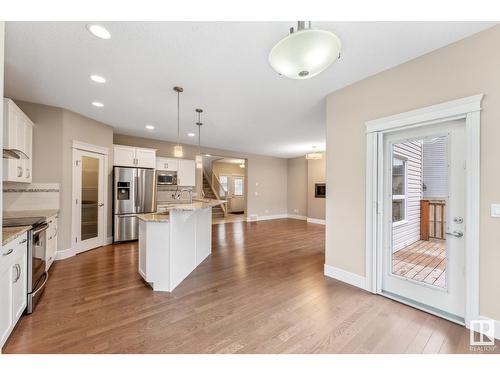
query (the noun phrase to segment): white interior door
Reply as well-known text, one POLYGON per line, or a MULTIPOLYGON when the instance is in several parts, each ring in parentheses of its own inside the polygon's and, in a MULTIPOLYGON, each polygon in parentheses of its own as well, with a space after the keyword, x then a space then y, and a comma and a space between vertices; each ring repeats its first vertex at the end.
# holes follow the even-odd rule
POLYGON ((406 130, 383 135, 383 156, 378 169, 384 171, 379 177, 379 184, 383 190, 383 207, 382 220, 383 230, 382 249, 379 259, 381 263, 381 289, 383 293, 455 321, 463 321, 465 313, 465 222, 465 120, 459 120, 422 128, 406 130))
POLYGON ((105 175, 104 155, 97 153, 75 149, 74 153, 73 194, 73 200, 74 208, 73 213, 74 237, 73 242, 77 253, 95 248, 105 244, 104 226, 105 220, 104 199, 105 175))

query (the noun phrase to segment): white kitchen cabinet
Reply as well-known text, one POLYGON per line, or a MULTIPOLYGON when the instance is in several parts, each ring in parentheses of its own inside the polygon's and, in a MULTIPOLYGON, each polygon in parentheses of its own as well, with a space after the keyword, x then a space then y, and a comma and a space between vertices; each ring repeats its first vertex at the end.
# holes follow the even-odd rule
POLYGON ((48 271, 55 259, 57 251, 58 222, 58 215, 52 217, 47 220, 49 226, 47 229, 47 252, 46 267, 46 271, 48 271))
POLYGON ((136 150, 136 154, 137 166, 147 168, 155 168, 156 166, 156 150, 152 149, 147 149, 137 148, 136 150))
POLYGON ((168 158, 164 157, 157 157, 156 160, 156 168, 157 170, 166 171, 178 171, 178 165, 179 159, 168 158))
POLYGON ((179 159, 178 170, 177 177, 179 186, 196 186, 196 164, 194 160, 179 159))
POLYGON ((0 349, 8 338, 27 305, 27 232, 2 247, 0 262, 0 349))
POLYGON ((117 166, 133 167, 152 168, 156 168, 156 150, 154 149, 139 148, 127 146, 114 145, 114 165, 117 166))
POLYGON ((0 349, 7 339, 11 331, 12 321, 12 302, 12 290, 11 286, 12 276, 12 269, 13 268, 10 267, 0 270, 0 337, 0 349))
POLYGON ((3 174, 3 181, 24 182, 28 183, 32 181, 32 153, 33 123, 10 98, 4 98, 4 116, 3 145, 4 149, 9 149, 21 151, 28 156, 28 159, 23 158, 19 159, 4 159, 3 162, 4 169, 3 174))
POLYGON ((15 325, 27 306, 27 251, 21 251, 18 255, 14 262, 14 264, 11 268, 12 278, 12 313, 13 325, 15 325))
POLYGON ((123 166, 136 167, 135 159, 136 161, 135 152, 135 148, 123 146, 114 145, 114 165, 119 166, 123 166))

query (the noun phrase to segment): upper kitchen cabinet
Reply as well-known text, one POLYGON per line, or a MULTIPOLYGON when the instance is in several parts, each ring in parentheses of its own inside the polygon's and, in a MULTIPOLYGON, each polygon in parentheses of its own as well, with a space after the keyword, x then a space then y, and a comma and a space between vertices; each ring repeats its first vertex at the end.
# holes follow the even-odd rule
POLYGON ((28 117, 10 98, 4 98, 4 123, 3 134, 4 162, 3 181, 24 182, 28 183, 32 181, 32 147, 33 129, 34 123, 28 117), (19 158, 5 158, 6 153, 19 156, 19 158))
POLYGON ((150 168, 156 168, 156 150, 154 149, 139 148, 127 146, 118 145, 114 145, 114 165, 117 166, 131 167, 150 168))
POLYGON ((162 171, 178 171, 178 159, 169 158, 163 157, 157 157, 156 160, 156 169, 162 171))
POLYGON ((196 164, 194 160, 178 159, 178 171, 177 175, 178 179, 178 186, 196 186, 196 164))

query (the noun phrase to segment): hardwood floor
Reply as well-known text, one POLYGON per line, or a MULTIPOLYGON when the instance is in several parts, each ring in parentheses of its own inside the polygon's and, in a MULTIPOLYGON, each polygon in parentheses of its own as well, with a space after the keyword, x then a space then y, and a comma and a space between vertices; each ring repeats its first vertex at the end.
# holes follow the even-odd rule
POLYGON ((213 253, 172 293, 154 292, 143 283, 137 271, 137 242, 103 247, 54 264, 46 291, 34 314, 23 317, 4 349, 5 353, 444 353, 469 352, 469 333, 465 328, 377 295, 372 294, 324 276, 324 226, 291 219, 213 225, 213 253))

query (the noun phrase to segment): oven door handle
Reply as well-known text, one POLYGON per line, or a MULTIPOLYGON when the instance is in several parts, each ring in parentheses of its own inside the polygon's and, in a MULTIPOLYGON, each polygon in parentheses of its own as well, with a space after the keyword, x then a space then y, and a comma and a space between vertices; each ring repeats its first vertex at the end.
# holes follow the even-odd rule
POLYGON ((37 228, 33 230, 33 235, 35 235, 45 230, 49 227, 49 224, 45 223, 42 226, 38 227, 37 228))
POLYGON ((48 280, 48 273, 46 270, 44 273, 44 278, 45 278, 43 282, 36 290, 31 293, 33 298, 34 297, 35 297, 38 292, 43 288, 48 280))

